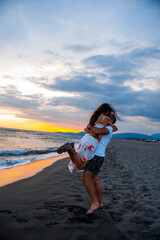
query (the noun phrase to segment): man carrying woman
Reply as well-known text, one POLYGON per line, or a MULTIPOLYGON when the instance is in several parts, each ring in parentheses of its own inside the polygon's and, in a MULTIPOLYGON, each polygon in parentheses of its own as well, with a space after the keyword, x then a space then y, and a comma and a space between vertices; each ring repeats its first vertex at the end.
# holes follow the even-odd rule
POLYGON ((74 143, 68 143, 58 148, 57 152, 60 153, 67 151, 74 165, 79 170, 84 170, 82 176, 82 181, 90 197, 91 201, 91 206, 85 214, 90 214, 94 211, 99 208, 103 208, 102 195, 102 190, 99 178, 99 172, 104 160, 105 154, 105 150, 112 137, 113 131, 118 131, 117 126, 113 125, 116 121, 116 114, 114 109, 108 104, 104 103, 98 107, 91 117, 88 126, 84 130, 88 133, 81 139, 77 153, 74 147, 74 143))

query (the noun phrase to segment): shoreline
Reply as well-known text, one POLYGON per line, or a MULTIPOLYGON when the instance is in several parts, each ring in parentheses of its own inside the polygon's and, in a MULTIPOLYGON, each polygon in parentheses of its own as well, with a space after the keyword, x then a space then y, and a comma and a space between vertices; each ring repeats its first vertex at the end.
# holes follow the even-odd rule
POLYGON ((104 205, 104 209, 99 209, 90 216, 86 216, 85 213, 90 207, 90 199, 81 181, 81 174, 75 171, 71 174, 68 169, 67 165, 69 161, 69 157, 62 159, 47 167, 33 176, 7 185, 0 188, 0 239, 3 240, 31 240, 44 240, 49 239, 60 240, 64 239, 69 240, 73 240, 88 239, 93 240, 97 239, 120 240, 160 240, 160 209, 159 205, 160 193, 160 163, 159 158, 160 152, 159 143, 151 143, 118 139, 112 139, 107 148, 105 158, 100 175, 100 181, 102 185, 102 197, 104 205))
POLYGON ((66 155, 57 156, 57 157, 48 158, 41 160, 28 163, 10 168, 0 170, 0 187, 10 184, 23 179, 28 178, 37 174, 38 172, 43 171, 43 169, 51 165, 57 161, 68 157, 68 154, 64 154, 66 155))
POLYGON ((68 240, 89 239, 93 239, 128 240, 106 215, 104 209, 97 210, 94 215, 88 216, 84 214, 90 206, 90 202, 87 194, 81 182, 81 175, 75 171, 72 175, 69 171, 67 165, 70 160, 71 159, 67 158, 66 159, 62 159, 47 167, 42 171, 33 176, 13 183, 0 188, 0 192, 1 196, 0 201, 0 240, 9 240, 13 239, 18 240, 35 240, 39 239, 44 240, 49 239, 60 240, 64 239, 68 240))

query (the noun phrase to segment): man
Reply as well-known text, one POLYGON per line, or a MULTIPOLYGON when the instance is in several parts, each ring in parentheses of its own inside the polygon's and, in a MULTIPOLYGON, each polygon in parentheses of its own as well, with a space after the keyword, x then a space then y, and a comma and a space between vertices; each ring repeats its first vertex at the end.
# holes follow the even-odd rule
POLYGON ((82 181, 91 199, 91 206, 87 212, 85 213, 88 214, 92 214, 95 210, 99 208, 103 208, 102 195, 102 190, 99 178, 99 175, 100 169, 103 163, 105 155, 105 150, 112 137, 113 133, 113 130, 116 131, 118 130, 116 126, 112 124, 116 123, 116 119, 115 116, 111 114, 108 118, 110 127, 109 125, 104 128, 98 128, 92 127, 89 123, 86 130, 85 128, 86 132, 94 135, 94 137, 100 135, 101 135, 101 138, 96 148, 94 153, 94 157, 90 160, 83 162, 76 152, 73 144, 68 144, 68 145, 64 151, 67 151, 72 161, 77 167, 80 171, 81 170, 85 169, 82 175, 82 181))

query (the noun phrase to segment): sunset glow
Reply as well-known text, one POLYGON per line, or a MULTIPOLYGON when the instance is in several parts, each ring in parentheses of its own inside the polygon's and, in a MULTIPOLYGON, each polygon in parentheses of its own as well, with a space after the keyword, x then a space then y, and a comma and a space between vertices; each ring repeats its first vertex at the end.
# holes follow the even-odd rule
MULTIPOLYGON (((48 124, 43 122, 35 121, 27 119, 20 118, 15 116, 13 112, 13 114, 11 113, 5 114, 8 112, 6 111, 1 111, 0 114, 0 121, 1 127, 10 128, 20 129, 38 131, 55 132, 74 132, 76 133, 81 131, 81 129, 78 129, 77 126, 73 126, 73 128, 61 127, 56 126, 56 124, 48 123, 48 124)), ((64 124, 65 126, 65 123, 64 124)))
POLYGON ((125 132, 129 131, 145 133, 152 133, 159 132, 160 124, 159 106, 160 98, 160 88, 159 83, 160 67, 160 33, 159 29, 160 21, 160 6, 158 1, 130 1, 126 0, 104 1, 66 1, 36 0, 31 2, 26 0, 22 1, 0 1, 0 25, 1 33, 0 44, 1 48, 0 63, 0 127, 3 127, 52 132, 56 131, 71 132, 82 131, 88 122, 92 114, 99 105, 106 102, 110 104, 117 110, 118 114, 125 123, 118 121, 119 132, 125 132), (147 127, 150 122, 150 128, 147 127))

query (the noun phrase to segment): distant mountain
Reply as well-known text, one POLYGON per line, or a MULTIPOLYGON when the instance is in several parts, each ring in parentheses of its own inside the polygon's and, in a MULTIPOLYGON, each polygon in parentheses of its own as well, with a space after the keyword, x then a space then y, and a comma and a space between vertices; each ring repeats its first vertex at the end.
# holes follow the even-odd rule
POLYGON ((156 140, 160 140, 160 133, 156 133, 150 136, 145 134, 133 133, 117 133, 113 135, 113 138, 120 138, 135 139, 141 139, 145 140, 147 139, 156 140))
MULTIPOLYGON (((137 133, 115 133, 114 135, 113 133, 113 138, 119 138, 134 139, 139 139, 148 140, 146 139, 155 140, 160 140, 160 133, 156 133, 149 136, 149 135, 137 133)), ((79 132, 78 135, 82 135, 82 136, 86 133, 82 131, 83 132, 79 132)))
MULTIPOLYGON (((115 133, 114 135, 113 133, 113 138, 119 138, 134 139, 139 139, 148 140, 146 139, 155 140, 160 140, 160 133, 156 133, 151 135, 151 136, 145 134, 133 133, 115 133)), ((86 132, 82 131, 77 133, 67 132, 58 132, 60 133, 73 135, 77 135, 77 134, 81 136, 85 135, 85 133, 86 132)))
POLYGON ((82 131, 77 134, 81 135, 85 135, 86 133, 82 131))
POLYGON ((69 135, 67 134, 74 135, 78 135, 76 134, 81 135, 85 135, 85 132, 82 131, 77 133, 71 132, 55 132, 59 134, 64 134, 69 135))
MULTIPOLYGON (((151 135, 151 136, 145 134, 135 133, 115 133, 114 135, 113 133, 113 138, 118 138, 133 139, 137 139, 148 140, 146 139, 153 140, 160 140, 160 133, 156 133, 151 135)), ((70 134, 74 135, 74 134, 76 135, 77 134, 81 136, 85 135, 85 132, 81 131, 82 132, 76 133, 67 132, 64 134, 70 134)))
POLYGON ((160 140, 160 133, 156 133, 154 135, 153 133, 150 137, 152 138, 150 139, 160 140))

